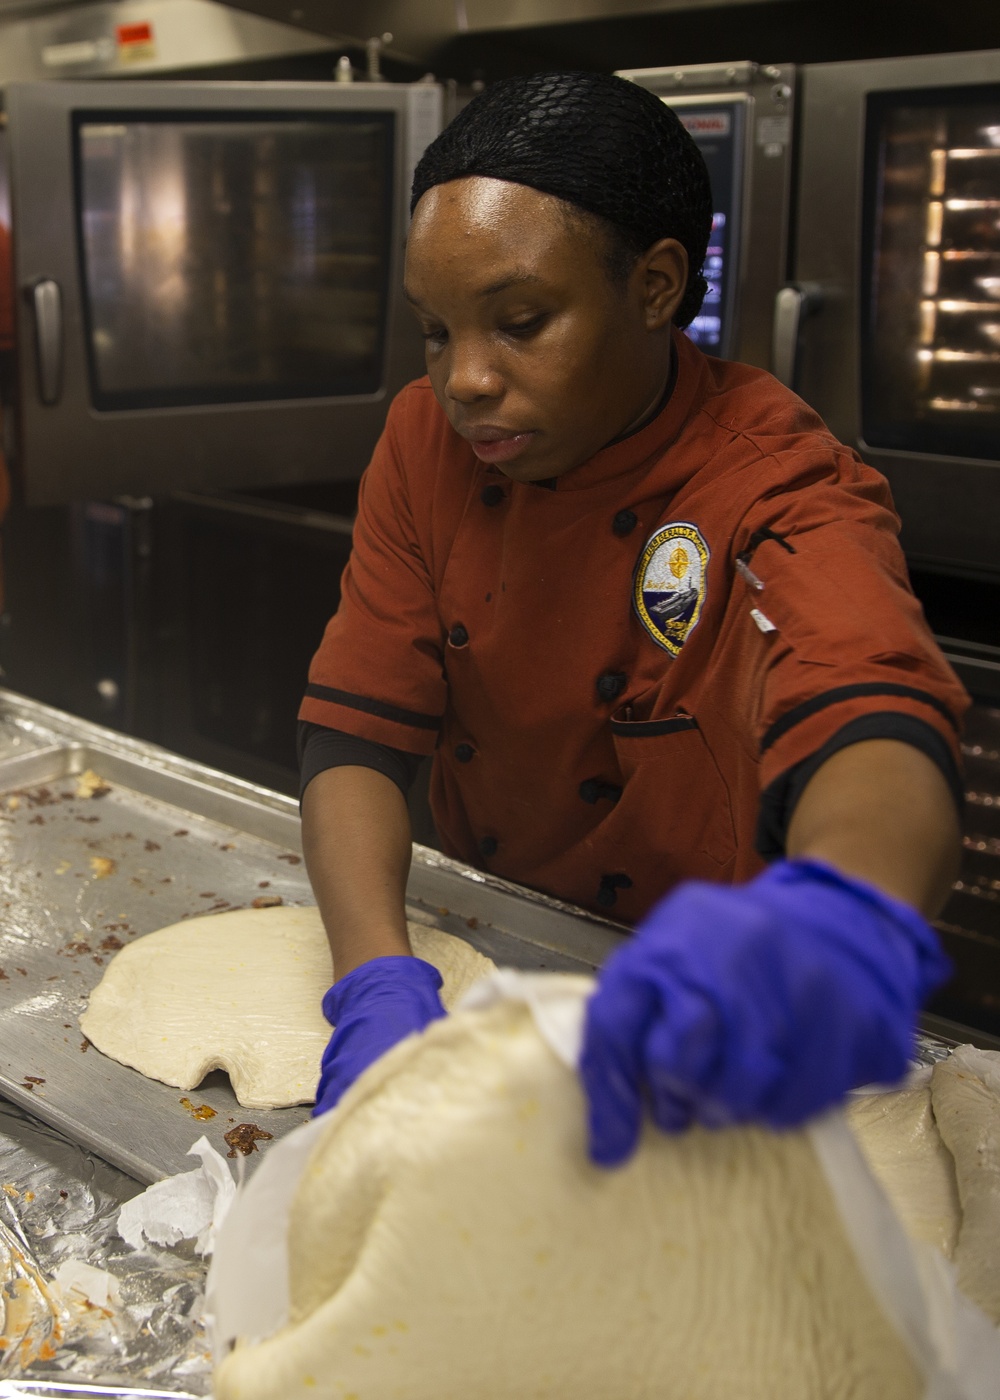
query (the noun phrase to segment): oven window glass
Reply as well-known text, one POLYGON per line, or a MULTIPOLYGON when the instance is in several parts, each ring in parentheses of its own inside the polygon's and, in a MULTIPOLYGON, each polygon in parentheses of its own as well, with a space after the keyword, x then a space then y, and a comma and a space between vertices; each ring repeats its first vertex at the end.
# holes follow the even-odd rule
POLYGON ((391 248, 394 121, 392 113, 226 115, 162 113, 77 114, 74 122, 79 244, 93 404, 103 410, 368 394, 382 388, 391 248))
POLYGON ((714 102, 691 105, 675 100, 669 102, 699 147, 708 167, 713 197, 713 224, 703 270, 708 287, 701 310, 686 330, 690 339, 709 354, 729 356, 734 340, 734 303, 738 271, 741 186, 745 99, 741 96, 714 102))
POLYGON ((868 97, 862 278, 862 408, 864 441, 874 446, 971 458, 1000 459, 1000 87, 876 94, 868 97))

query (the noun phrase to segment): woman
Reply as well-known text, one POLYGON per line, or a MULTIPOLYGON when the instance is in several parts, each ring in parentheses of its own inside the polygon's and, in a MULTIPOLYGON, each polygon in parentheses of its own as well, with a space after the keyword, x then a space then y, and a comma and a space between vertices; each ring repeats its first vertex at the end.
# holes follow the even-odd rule
POLYGON ((436 971, 409 954, 403 908, 411 838, 403 793, 420 755, 434 753, 431 803, 445 850, 465 861, 638 925, 634 939, 605 966, 589 1008, 582 1065, 594 1160, 610 1165, 629 1156, 646 1102, 661 1128, 751 1120, 790 1126, 835 1101, 853 1084, 903 1073, 917 1008, 948 970, 926 920, 947 892, 958 852, 957 731, 965 696, 935 647, 907 585, 888 488, 805 405, 763 372, 705 357, 679 332, 697 313, 713 207, 704 162, 674 113, 648 92, 614 77, 556 74, 507 81, 479 95, 430 147, 417 169, 404 282, 426 340, 428 377, 398 395, 362 486, 352 559, 303 700, 303 828, 308 867, 341 978, 324 1003, 335 1031, 325 1058, 316 1111, 330 1108, 353 1078, 390 1044, 441 1014, 436 971))

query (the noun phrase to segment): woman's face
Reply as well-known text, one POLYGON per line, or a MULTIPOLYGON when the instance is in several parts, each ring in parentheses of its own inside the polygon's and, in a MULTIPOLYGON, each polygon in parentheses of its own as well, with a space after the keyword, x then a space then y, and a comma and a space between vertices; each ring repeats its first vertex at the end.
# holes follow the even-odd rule
POLYGON ((642 256, 624 284, 612 280, 606 267, 603 234, 595 221, 578 217, 559 200, 523 185, 472 176, 432 188, 419 199, 407 247, 405 287, 425 336, 427 369, 435 394, 456 431, 469 441, 476 455, 518 481, 539 481, 564 475, 637 423, 659 401, 669 373, 669 322, 684 292, 688 264, 682 246, 666 239, 642 256))

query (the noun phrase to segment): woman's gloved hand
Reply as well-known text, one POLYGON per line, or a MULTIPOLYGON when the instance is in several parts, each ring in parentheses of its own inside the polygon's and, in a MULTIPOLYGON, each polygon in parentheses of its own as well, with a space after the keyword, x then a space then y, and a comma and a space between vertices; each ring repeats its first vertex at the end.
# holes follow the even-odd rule
POLYGON ((323 997, 323 1013, 335 1029, 322 1058, 314 1117, 333 1108, 350 1085, 375 1060, 407 1035, 422 1030, 429 1022, 446 1014, 438 994, 442 984, 441 974, 430 963, 414 957, 390 956, 376 958, 359 966, 336 983, 323 997))
POLYGON ((793 1127, 840 1100, 849 1089, 868 1082, 894 1082, 906 1072, 918 1007, 951 971, 932 929, 915 909, 816 860, 780 861, 745 886, 686 883, 662 900, 638 927, 632 941, 608 959, 587 1009, 580 1073, 589 1106, 590 1155, 597 1164, 620 1164, 635 1150, 646 1106, 660 1129, 677 1133, 696 1121, 710 1127, 756 1120, 777 1129, 793 1127))

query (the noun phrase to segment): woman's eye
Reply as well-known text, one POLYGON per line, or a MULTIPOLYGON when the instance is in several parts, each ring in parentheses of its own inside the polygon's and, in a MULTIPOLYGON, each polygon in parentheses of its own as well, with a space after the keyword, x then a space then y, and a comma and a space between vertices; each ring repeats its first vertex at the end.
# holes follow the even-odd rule
POLYGON ((519 338, 526 338, 541 328, 546 318, 542 315, 537 315, 529 318, 511 322, 502 327, 503 333, 519 338))
POLYGON ((447 332, 442 328, 422 329, 422 336, 424 341, 434 346, 441 346, 447 341, 447 332))

